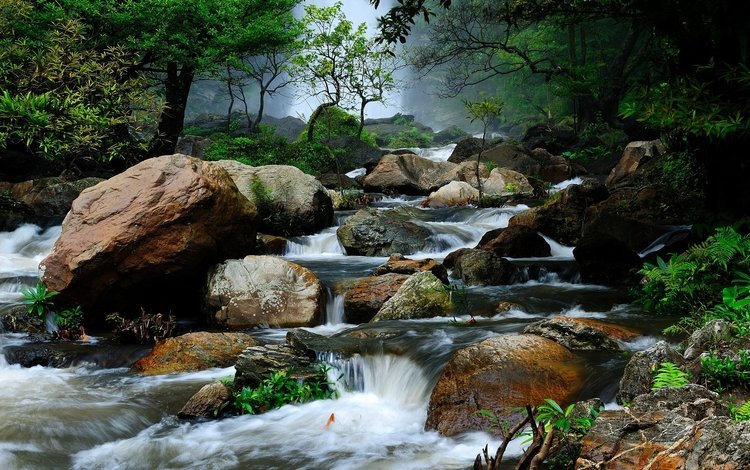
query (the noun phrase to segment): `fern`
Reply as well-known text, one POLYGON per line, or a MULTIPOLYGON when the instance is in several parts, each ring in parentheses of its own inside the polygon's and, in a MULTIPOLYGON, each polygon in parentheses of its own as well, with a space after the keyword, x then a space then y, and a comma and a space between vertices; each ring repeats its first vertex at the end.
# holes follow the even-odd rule
POLYGON ((669 362, 663 362, 655 372, 652 390, 670 387, 681 387, 690 383, 690 376, 679 368, 676 364, 669 362))
POLYGON ((750 420, 750 400, 738 407, 730 406, 730 415, 734 421, 745 421, 750 420))

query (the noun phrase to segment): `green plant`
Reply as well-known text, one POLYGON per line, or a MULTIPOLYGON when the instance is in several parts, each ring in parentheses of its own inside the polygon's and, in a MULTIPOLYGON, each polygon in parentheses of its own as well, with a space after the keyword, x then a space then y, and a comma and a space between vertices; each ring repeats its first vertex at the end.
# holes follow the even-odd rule
POLYGON ((63 310, 55 314, 55 324, 61 329, 74 330, 79 328, 83 322, 83 313, 80 306, 76 306, 75 308, 63 310))
POLYGON ((321 366, 313 377, 303 381, 293 377, 291 370, 281 370, 274 372, 260 383, 256 388, 245 387, 235 394, 235 406, 242 413, 254 414, 261 413, 292 403, 303 403, 313 400, 332 398, 336 397, 337 393, 333 385, 328 379, 328 368, 321 366))
POLYGON ((738 353, 736 357, 719 357, 713 352, 701 358, 701 376, 709 388, 720 393, 737 386, 746 386, 750 385, 750 352, 742 350, 738 353))
POLYGON ((148 314, 142 309, 140 317, 133 319, 129 319, 122 316, 118 313, 107 315, 106 321, 114 326, 114 333, 116 338, 123 343, 128 343, 143 344, 147 342, 158 342, 174 335, 176 330, 177 325, 174 316, 170 315, 165 318, 161 313, 153 314, 148 314))
POLYGON ((512 193, 516 193, 519 189, 517 184, 512 182, 510 182, 506 184, 504 188, 504 192, 512 193))
POLYGON ((572 433, 577 436, 582 436, 586 434, 593 425, 594 421, 598 415, 600 410, 592 409, 589 416, 582 417, 574 416, 575 404, 571 404, 563 409, 555 400, 547 398, 543 404, 536 407, 536 419, 543 424, 546 432, 555 431, 559 432, 562 436, 566 436, 572 433))
POLYGON ((670 387, 681 387, 690 383, 690 376, 679 368, 676 364, 669 362, 664 362, 660 364, 660 366, 654 373, 654 378, 652 386, 652 390, 670 387))
POLYGON ((598 146, 588 147, 579 150, 562 152, 562 156, 571 160, 590 162, 607 156, 610 154, 610 150, 604 145, 596 145, 598 146))
POLYGON ((485 160, 484 165, 488 172, 491 172, 493 169, 497 168, 497 164, 494 162, 490 161, 486 161, 485 160))
POLYGON ((729 405, 729 409, 730 415, 734 421, 745 421, 750 420, 750 400, 738 407, 734 406, 730 401, 729 405))
POLYGON ((39 280, 34 288, 25 288, 20 291, 23 297, 23 302, 26 306, 28 313, 35 313, 41 317, 51 309, 54 303, 49 299, 59 294, 57 291, 49 291, 44 283, 39 280))
POLYGON ((433 134, 426 131, 421 130, 413 126, 392 136, 388 140, 386 146, 392 148, 401 148, 428 147, 432 144, 433 134))

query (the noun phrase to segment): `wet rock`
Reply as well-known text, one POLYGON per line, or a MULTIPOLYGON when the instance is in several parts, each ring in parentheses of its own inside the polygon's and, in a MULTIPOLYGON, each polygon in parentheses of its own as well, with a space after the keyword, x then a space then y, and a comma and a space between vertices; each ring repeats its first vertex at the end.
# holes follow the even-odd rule
POLYGON ((472 137, 468 137, 458 142, 456 147, 453 151, 448 159, 449 162, 455 163, 459 163, 472 160, 472 155, 476 161, 476 156, 483 147, 483 142, 481 138, 472 137))
POLYGON ((289 241, 288 239, 284 237, 259 233, 257 237, 257 245, 256 250, 258 254, 277 255, 283 255, 286 251, 287 245, 289 241))
POLYGON ((679 388, 660 389, 637 397, 629 408, 603 411, 596 420, 592 428, 582 441, 582 451, 576 463, 576 469, 613 469, 656 468, 668 470, 735 469, 750 468, 750 422, 733 422, 727 415, 727 409, 718 402, 718 395, 698 385, 692 384, 679 388))
POLYGON ((390 256, 386 263, 375 268, 372 274, 376 276, 389 273, 408 274, 413 274, 422 271, 430 271, 446 285, 448 282, 448 275, 445 266, 431 258, 419 259, 410 259, 406 258, 402 255, 397 253, 390 256))
POLYGON ((252 346, 242 351, 235 364, 236 373, 234 382, 237 389, 245 387, 255 388, 267 377, 274 372, 282 370, 287 370, 291 372, 291 376, 298 379, 304 379, 313 377, 317 374, 315 358, 307 355, 303 355, 297 350, 288 344, 271 344, 259 346, 252 346))
POLYGON ((373 191, 395 191, 405 194, 426 194, 437 189, 441 185, 436 182, 442 175, 455 168, 455 164, 448 162, 438 162, 426 159, 413 154, 406 154, 400 155, 390 154, 384 156, 373 170, 364 177, 363 184, 365 190, 373 191))
POLYGON ((659 368, 662 362, 671 362, 678 365, 685 364, 681 355, 664 341, 661 341, 645 350, 635 353, 626 366, 620 381, 620 386, 617 398, 617 403, 630 403, 638 396, 647 393, 651 390, 653 382, 653 371, 659 368))
POLYGON ((633 173, 640 167, 650 160, 666 152, 660 140, 653 141, 639 141, 631 142, 626 146, 620 159, 616 166, 612 169, 605 182, 607 187, 611 187, 620 182, 633 173))
POLYGON ((222 382, 214 382, 204 386, 194 395, 187 402, 178 413, 178 417, 183 418, 216 418, 224 407, 230 403, 233 397, 231 391, 222 382))
POLYGON ((669 230, 662 225, 650 222, 656 219, 656 214, 647 215, 644 210, 635 216, 647 218, 639 220, 628 215, 620 214, 621 208, 618 202, 619 196, 613 197, 587 208, 582 231, 584 237, 604 237, 613 238, 634 252, 640 252, 669 230))
POLYGON ((715 349, 720 344, 729 342, 732 337, 732 324, 723 320, 712 320, 697 330, 693 332, 687 341, 687 346, 683 355, 685 360, 690 361, 698 358, 703 353, 715 349))
POLYGON ((531 152, 531 156, 541 164, 538 177, 543 180, 555 184, 570 179, 579 174, 585 173, 584 169, 578 169, 562 156, 553 155, 545 149, 537 148, 531 152))
POLYGON ((479 199, 479 191, 473 187, 468 183, 461 181, 454 181, 431 193, 422 203, 422 206, 432 208, 457 207, 463 207, 472 204, 476 204, 479 199))
POLYGON ((503 257, 520 258, 531 257, 547 257, 551 255, 550 246, 545 239, 535 231, 527 227, 521 225, 493 230, 485 234, 480 241, 477 247, 494 253, 503 257))
POLYGON ((352 189, 359 188, 358 184, 355 180, 344 174, 329 173, 325 173, 317 177, 317 178, 324 187, 330 189, 352 189))
POLYGON ((511 218, 508 226, 522 225, 546 235, 558 242, 567 245, 576 245, 581 236, 586 208, 603 200, 608 196, 608 192, 604 186, 593 180, 586 180, 580 185, 573 185, 561 191, 558 196, 546 204, 524 211, 511 218))
POLYGON ((333 224, 333 208, 331 199, 323 185, 313 177, 304 173, 296 167, 283 165, 272 165, 253 167, 231 160, 223 160, 212 163, 225 169, 237 186, 241 193, 257 207, 260 216, 258 229, 264 233, 286 236, 313 234, 333 224))
POLYGON ((453 263, 454 275, 458 277, 467 285, 506 285, 512 283, 518 275, 518 269, 508 261, 492 252, 478 249, 466 249, 454 258, 453 263))
POLYGON ((433 184, 435 188, 441 188, 452 182, 464 182, 475 188, 477 187, 477 173, 484 180, 490 176, 490 172, 484 164, 479 167, 479 172, 477 172, 477 161, 470 161, 468 162, 459 163, 434 179, 433 184))
POLYGON ((323 284, 313 272, 297 264, 272 256, 248 256, 241 260, 229 260, 214 267, 209 273, 205 303, 211 322, 229 329, 243 329, 261 326, 282 327, 313 326, 320 323, 325 294, 323 284))
POLYGON ((560 125, 537 124, 527 129, 522 139, 522 143, 530 149, 543 148, 552 153, 558 154, 569 149, 575 145, 578 140, 575 130, 569 127, 560 125))
POLYGON ((298 354, 307 357, 317 357, 321 354, 330 353, 340 357, 350 357, 357 354, 378 353, 391 353, 395 351, 393 347, 383 343, 383 338, 363 336, 359 337, 353 334, 326 336, 321 335, 302 329, 294 329, 287 332, 286 341, 298 354))
POLYGON ((494 168, 491 172, 488 178, 483 181, 483 194, 490 196, 496 196, 513 195, 521 197, 531 197, 535 191, 524 175, 516 171, 506 168, 494 168))
POLYGON ((466 432, 486 430, 489 422, 476 412, 483 409, 495 413, 501 422, 505 420, 512 424, 522 417, 519 408, 526 405, 543 403, 545 398, 551 398, 562 404, 571 403, 581 387, 586 377, 584 364, 565 348, 547 339, 532 335, 506 335, 488 339, 455 352, 443 371, 430 397, 426 429, 435 430, 444 435, 451 436, 466 432))
POLYGON ((581 238, 572 252, 578 264, 581 278, 585 283, 609 285, 633 285, 638 283, 641 278, 637 271, 644 265, 640 256, 619 240, 610 236, 602 234, 598 235, 586 235, 581 238))
POLYGON ((427 229, 410 221, 410 213, 406 210, 394 210, 380 211, 372 209, 363 209, 354 214, 337 231, 337 236, 349 255, 377 256, 388 256, 395 253, 401 253, 407 255, 417 252, 424 248, 430 233, 427 229))
POLYGON ((217 333, 197 332, 166 339, 155 346, 149 354, 138 361, 133 365, 133 370, 148 375, 157 375, 181 372, 196 371, 217 367, 228 367, 232 365, 243 350, 248 347, 257 345, 257 341, 249 335, 242 333, 217 333))
POLYGON ((616 351, 622 349, 617 341, 630 341, 642 334, 633 329, 590 319, 566 317, 560 314, 552 318, 533 323, 524 329, 523 333, 541 336, 551 340, 571 350, 609 350, 616 351))
POLYGON ((442 130, 436 133, 433 138, 433 144, 448 144, 453 142, 457 142, 470 136, 465 131, 454 125, 442 130))
POLYGON ((428 271, 422 271, 409 277, 392 297, 386 301, 371 322, 391 320, 437 317, 448 315, 453 309, 448 290, 443 283, 435 275, 428 271))
POLYGON ((51 344, 39 343, 30 343, 20 346, 9 346, 3 349, 3 353, 8 364, 12 365, 16 364, 26 368, 38 366, 56 368, 69 367, 73 362, 76 356, 69 353, 72 351, 67 351, 56 348, 51 344))
POLYGON ((190 293, 199 291, 200 280, 210 265, 230 257, 244 256, 255 247, 255 208, 240 193, 225 171, 217 166, 178 154, 149 159, 104 182, 83 191, 75 201, 63 224, 62 232, 50 255, 41 262, 42 280, 50 289, 61 292, 55 299, 56 305, 80 305, 92 321, 97 311, 145 307, 154 304, 172 306, 176 303, 196 304, 190 293))
POLYGON ((6 194, 0 194, 0 231, 12 231, 24 224, 36 222, 34 210, 26 204, 13 198, 6 194))
POLYGON ((407 274, 387 273, 382 275, 378 275, 360 279, 344 294, 344 309, 347 322, 356 324, 369 322, 377 313, 382 307, 384 303, 394 295, 409 276, 407 274))

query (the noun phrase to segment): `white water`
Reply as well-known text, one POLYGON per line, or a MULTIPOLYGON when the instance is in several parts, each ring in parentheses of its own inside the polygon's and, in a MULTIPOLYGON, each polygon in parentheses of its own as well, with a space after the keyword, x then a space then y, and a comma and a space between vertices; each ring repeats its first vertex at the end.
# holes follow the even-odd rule
POLYGON ((549 244, 551 253, 551 257, 562 259, 574 259, 573 251, 574 247, 565 246, 557 242, 546 235, 539 233, 545 240, 549 244))
POLYGON ((301 236, 292 238, 287 242, 286 249, 284 256, 295 257, 326 256, 344 256, 346 253, 344 248, 340 243, 336 234, 337 227, 330 227, 317 234, 306 236, 301 236))
POLYGON ((455 149, 458 144, 449 144, 443 147, 423 148, 409 148, 412 152, 421 157, 430 160, 438 162, 447 161, 455 149))
POLYGON ((556 184, 552 187, 550 191, 551 193, 558 192, 572 185, 580 185, 584 180, 580 177, 574 177, 574 178, 566 180, 556 184))
POLYGON ((327 294, 328 300, 326 306, 325 316, 326 320, 326 325, 339 325, 345 323, 344 302, 344 295, 335 295, 329 290, 327 294))

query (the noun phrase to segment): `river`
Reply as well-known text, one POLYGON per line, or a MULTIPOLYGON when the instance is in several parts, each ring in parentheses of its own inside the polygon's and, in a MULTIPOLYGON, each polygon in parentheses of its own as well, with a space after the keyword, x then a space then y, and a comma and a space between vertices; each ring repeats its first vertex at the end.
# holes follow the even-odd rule
MULTIPOLYGON (((205 383, 234 374, 233 368, 155 377, 137 376, 115 362, 99 360, 96 353, 66 369, 8 365, 2 349, 30 341, 23 335, 0 332, 0 468, 5 469, 390 469, 445 469, 470 468, 475 456, 488 442, 492 448, 498 442, 482 431, 449 438, 424 430, 429 396, 443 366, 456 349, 492 336, 518 332, 530 323, 557 314, 601 319, 638 328, 646 334, 623 347, 629 351, 644 349, 658 340, 659 326, 632 305, 623 292, 600 286, 581 284, 575 274, 559 266, 572 266, 572 250, 553 242, 553 257, 542 260, 513 260, 522 265, 541 263, 551 268, 511 286, 469 287, 470 310, 477 318, 477 324, 468 328, 459 324, 470 316, 352 325, 344 324, 343 299, 335 294, 338 281, 366 275, 386 259, 346 256, 336 237, 334 227, 313 236, 293 238, 284 257, 314 270, 330 289, 326 323, 310 330, 331 336, 355 329, 373 330, 387 338, 388 351, 402 351, 397 355, 378 352, 345 360, 324 356, 332 365, 331 378, 339 378, 340 398, 286 407, 258 416, 240 416, 218 421, 181 421, 174 416, 188 398, 205 383), (518 307, 497 314, 498 302, 512 302, 518 307), (335 414, 335 422, 326 426, 330 414, 335 414)), ((430 229, 429 248, 413 257, 441 258, 459 247, 473 247, 486 230, 507 226, 509 218, 528 207, 524 205, 500 208, 422 209, 415 221, 430 229)), ((0 235, 0 310, 19 303, 21 287, 35 285, 37 265, 60 234, 59 226, 44 230, 28 225, 0 235)), ((612 404, 628 353, 586 353, 589 374, 580 398, 598 397, 612 404)), ((395 197, 382 199, 375 205, 384 211, 402 205, 416 206, 420 198, 395 197)), ((283 341, 286 330, 251 330, 262 341, 283 341)), ((95 350, 109 339, 95 336, 80 348, 95 350)), ((340 224, 351 212, 337 213, 335 223, 340 224)), ((514 444, 508 454, 520 455, 520 444, 514 444)))

